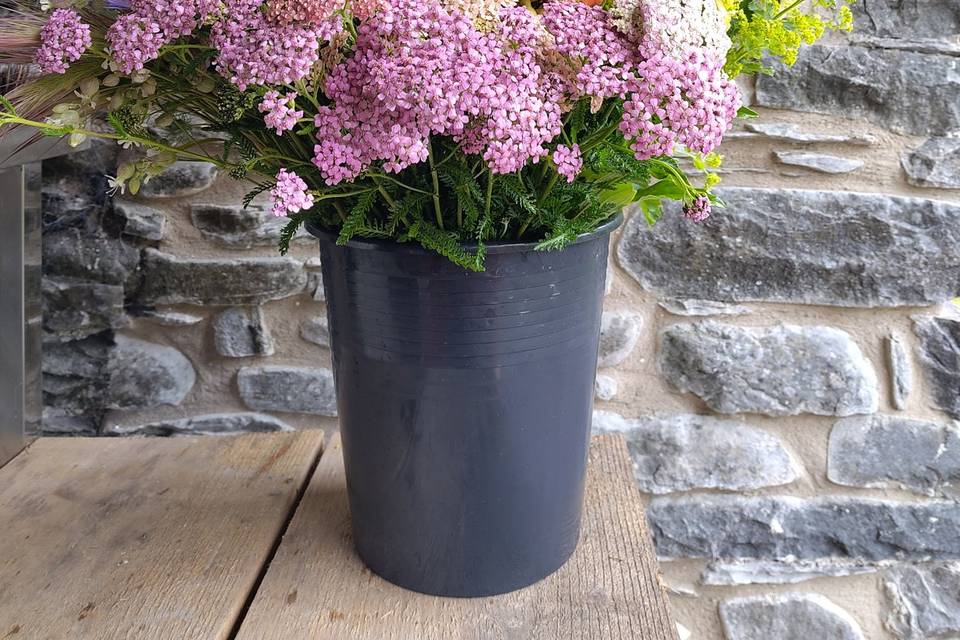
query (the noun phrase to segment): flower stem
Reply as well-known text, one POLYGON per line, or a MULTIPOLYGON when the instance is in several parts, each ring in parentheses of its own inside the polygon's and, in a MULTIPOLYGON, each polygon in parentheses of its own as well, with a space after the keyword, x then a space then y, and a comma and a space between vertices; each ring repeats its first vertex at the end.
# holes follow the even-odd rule
POLYGON ((440 229, 443 231, 444 227, 440 200, 439 185, 439 180, 434 158, 432 146, 432 142, 428 139, 427 145, 431 176, 433 188, 433 200, 436 220, 440 229))

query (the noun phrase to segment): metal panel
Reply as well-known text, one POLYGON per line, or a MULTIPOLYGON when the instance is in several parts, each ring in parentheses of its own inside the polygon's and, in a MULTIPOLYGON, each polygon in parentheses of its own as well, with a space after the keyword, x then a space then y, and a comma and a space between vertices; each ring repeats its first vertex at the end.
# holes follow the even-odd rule
POLYGON ((3 224, 0 234, 0 466, 20 451, 25 444, 24 425, 24 380, 25 374, 24 347, 25 325, 23 261, 24 254, 23 233, 24 228, 25 171, 22 166, 0 171, 0 220, 3 224))
POLYGON ((24 217, 23 250, 24 287, 23 295, 25 324, 24 329, 24 432, 29 440, 30 436, 38 435, 41 427, 42 403, 41 379, 42 323, 43 317, 41 288, 42 272, 42 204, 41 199, 42 177, 42 163, 36 162, 24 166, 24 217))

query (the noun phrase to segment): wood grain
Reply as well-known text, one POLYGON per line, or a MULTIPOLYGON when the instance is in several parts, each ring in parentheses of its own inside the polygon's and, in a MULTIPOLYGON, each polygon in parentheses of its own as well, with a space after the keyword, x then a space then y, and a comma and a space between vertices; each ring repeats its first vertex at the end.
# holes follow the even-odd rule
POLYGON ((364 567, 351 546, 340 438, 336 436, 325 453, 241 627, 238 640, 627 640, 676 640, 676 629, 660 579, 639 495, 632 481, 632 469, 624 442, 619 436, 601 436, 592 442, 583 531, 578 551, 562 570, 533 586, 506 596, 465 600, 438 598, 405 591, 383 581, 364 567))
POLYGON ((40 439, 0 471, 0 638, 16 640, 69 639, 203 640, 229 638, 322 448, 322 431, 288 434, 263 434, 239 437, 158 439, 40 439))

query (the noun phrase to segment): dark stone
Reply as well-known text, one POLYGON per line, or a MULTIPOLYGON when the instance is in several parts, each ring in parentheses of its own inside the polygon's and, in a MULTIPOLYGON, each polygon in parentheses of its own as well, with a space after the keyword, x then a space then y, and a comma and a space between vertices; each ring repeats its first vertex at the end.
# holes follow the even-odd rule
POLYGON ((921 317, 915 319, 914 330, 919 340, 917 351, 925 377, 930 389, 935 406, 949 414, 956 419, 960 419, 960 321, 954 319, 937 317, 921 317))
POLYGON ((639 214, 629 219, 617 249, 620 264, 646 289, 661 297, 694 298, 731 302, 760 301, 864 307, 883 307, 938 304, 960 294, 960 206, 935 200, 842 192, 740 188, 726 188, 716 190, 728 205, 700 225, 683 220, 674 208, 652 229, 639 214))
POLYGON ((81 340, 65 342, 50 340, 44 341, 42 355, 42 379, 43 405, 45 409, 60 410, 59 415, 86 417, 96 422, 103 415, 109 356, 114 344, 109 338, 99 335, 81 340))
MULTIPOLYGON (((256 206, 245 207, 208 204, 200 204, 191 206, 191 217, 194 225, 208 241, 224 246, 238 248, 249 248, 257 246, 272 246, 278 244, 281 231, 288 223, 288 219, 274 216, 267 208, 256 206)), ((311 238, 302 227, 293 240, 311 238)))
POLYGON ((907 181, 914 186, 953 189, 960 189, 960 138, 948 138, 940 137, 930 139, 917 149, 903 154, 901 163, 907 175, 907 181))
POLYGON ((127 201, 116 201, 114 205, 114 211, 120 222, 118 231, 122 234, 151 241, 159 241, 163 238, 166 221, 165 215, 160 211, 151 207, 127 201))
POLYGON ((143 185, 137 195, 149 199, 182 197, 199 194, 212 186, 218 175, 218 170, 214 165, 204 162, 182 161, 175 163, 143 185))
POLYGON ((326 416, 337 416, 336 396, 332 373, 329 369, 274 366, 243 368, 238 375, 238 385, 241 397, 245 405, 252 410, 302 413, 326 416))
POLYGON ((106 434, 121 436, 154 436, 165 437, 189 435, 224 435, 246 433, 282 432, 293 431, 293 427, 278 419, 268 415, 253 413, 235 413, 233 414, 218 414, 197 416, 178 420, 169 420, 134 426, 110 425, 106 430, 106 434))
POLYGON ((665 379, 679 391, 695 393, 712 409, 722 413, 758 413, 775 416, 805 413, 842 416, 875 412, 878 405, 877 379, 873 367, 847 333, 829 327, 784 325, 768 328, 748 328, 705 321, 672 325, 661 332, 660 369, 665 379))
POLYGON ((97 283, 69 278, 42 278, 43 306, 43 321, 45 329, 62 337, 76 339, 82 338, 107 330, 125 326, 129 323, 124 310, 124 290, 122 286, 97 283))
POLYGON ((303 292, 307 283, 307 276, 300 261, 288 258, 215 259, 211 260, 182 258, 150 249, 145 249, 143 265, 144 278, 138 301, 143 304, 247 305, 289 297, 303 292))
POLYGON ((852 616, 822 595, 811 593, 792 593, 778 595, 743 597, 725 601, 720 606, 720 614, 726 638, 730 640, 808 640, 813 637, 819 640, 863 640, 864 636, 859 626, 852 616))
POLYGON ((656 498, 651 502, 648 513, 659 555, 664 558, 700 557, 711 558, 797 559, 846 558, 871 561, 896 560, 922 560, 932 556, 946 560, 960 558, 960 503, 943 501, 912 503, 840 497, 805 499, 793 497, 753 497, 697 495, 672 498, 656 498))
POLYGON ((131 409, 150 408, 164 405, 179 406, 195 384, 196 374, 191 362, 179 351, 173 348, 123 336, 116 336, 116 348, 111 350, 107 368, 108 384, 106 396, 106 407, 113 409, 131 409))
POLYGON ((960 31, 960 0, 858 0, 853 6, 855 21, 854 32, 894 38, 933 38, 954 39, 960 31))
POLYGON ((234 307, 221 312, 213 319, 214 339, 215 348, 220 355, 226 357, 239 358, 257 356, 271 356, 275 351, 275 344, 268 327, 261 307, 244 308, 234 307))
POLYGON ((889 416, 874 415, 840 420, 834 425, 829 439, 828 476, 831 481, 841 485, 870 488, 902 488, 927 495, 960 498, 960 429, 956 426, 889 416))
POLYGON ((925 54, 889 49, 872 49, 861 47, 833 47, 814 45, 802 49, 796 63, 789 67, 780 64, 773 75, 761 75, 757 77, 756 103, 761 106, 837 115, 852 119, 863 118, 897 132, 918 135, 942 134, 960 130, 960 59, 950 56, 925 54))
POLYGON ((901 565, 890 569, 885 576, 884 585, 890 605, 887 625, 897 636, 908 640, 947 639, 960 637, 960 564, 935 564, 933 565, 911 566, 901 565))
POLYGON ((59 276, 84 279, 107 284, 120 285, 128 284, 138 268, 140 257, 140 251, 120 240, 107 237, 101 233, 84 233, 77 229, 66 229, 58 232, 44 234, 43 239, 43 251, 44 273, 49 276, 59 276))

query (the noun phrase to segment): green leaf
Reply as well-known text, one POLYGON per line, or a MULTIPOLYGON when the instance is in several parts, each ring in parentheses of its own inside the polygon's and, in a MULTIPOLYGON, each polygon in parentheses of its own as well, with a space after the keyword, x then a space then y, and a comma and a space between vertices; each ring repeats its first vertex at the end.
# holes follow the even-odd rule
POLYGON ((651 197, 640 199, 639 205, 647 222, 651 226, 655 225, 661 218, 663 214, 662 202, 659 198, 651 197))
POLYGON ((745 106, 741 106, 738 110, 736 116, 743 119, 751 119, 758 118, 759 114, 751 108, 745 106))
POLYGON ((637 199, 652 196, 659 198, 667 198, 675 200, 682 200, 685 195, 685 190, 682 185, 677 184, 673 179, 668 178, 659 181, 643 189, 638 190, 637 195, 637 199))
POLYGON ((16 111, 14 106, 12 102, 6 98, 0 95, 0 104, 5 108, 3 109, 11 115, 16 115, 16 111))
POLYGON ((337 240, 337 245, 346 245, 355 235, 365 235, 363 230, 371 228, 367 220, 367 216, 372 209, 377 195, 376 191, 371 190, 360 196, 344 222, 337 240))

